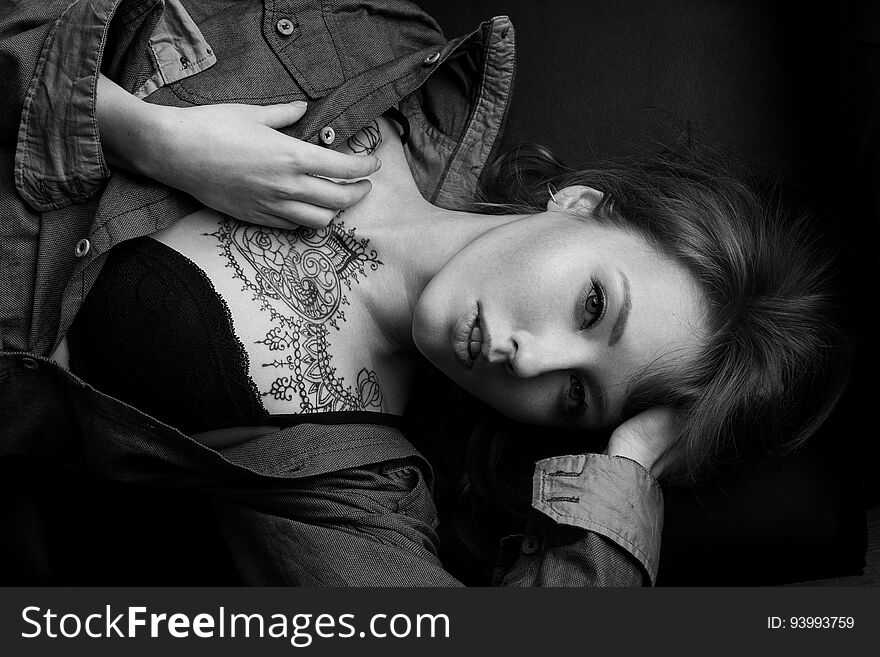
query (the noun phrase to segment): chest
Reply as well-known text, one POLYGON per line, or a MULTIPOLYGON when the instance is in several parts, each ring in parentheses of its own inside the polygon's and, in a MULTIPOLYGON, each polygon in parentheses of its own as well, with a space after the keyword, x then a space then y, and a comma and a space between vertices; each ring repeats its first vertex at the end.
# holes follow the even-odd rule
POLYGON ((230 326, 246 354, 248 374, 262 398, 265 409, 272 414, 314 413, 358 410, 402 412, 405 385, 404 372, 390 363, 362 292, 369 286, 381 285, 383 262, 375 249, 341 220, 321 230, 302 228, 289 231, 247 224, 205 209, 152 236, 187 257, 207 276, 228 312, 230 326))

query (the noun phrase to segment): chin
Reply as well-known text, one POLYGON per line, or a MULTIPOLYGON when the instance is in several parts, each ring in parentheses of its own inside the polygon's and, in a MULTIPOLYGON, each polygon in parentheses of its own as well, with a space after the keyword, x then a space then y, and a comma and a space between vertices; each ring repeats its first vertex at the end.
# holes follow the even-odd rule
POLYGON ((453 380, 457 385, 461 385, 457 379, 452 375, 452 367, 455 365, 450 358, 444 358, 442 339, 442 333, 435 328, 428 326, 419 326, 414 322, 412 334, 413 341, 420 356, 426 360, 445 375, 453 380))
POLYGON ((449 325, 448 315, 440 310, 441 304, 434 302, 425 303, 425 294, 420 299, 414 311, 412 326, 412 334, 413 342, 420 354, 436 367, 448 375, 457 366, 452 351, 451 333, 452 329, 449 325))

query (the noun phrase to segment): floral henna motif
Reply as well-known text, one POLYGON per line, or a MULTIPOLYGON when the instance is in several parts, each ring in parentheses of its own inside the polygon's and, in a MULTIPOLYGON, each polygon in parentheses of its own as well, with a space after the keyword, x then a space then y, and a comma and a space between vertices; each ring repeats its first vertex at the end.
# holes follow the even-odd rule
POLYGON ((287 370, 289 374, 279 376, 262 395, 289 402, 298 399, 302 413, 382 409, 382 395, 375 372, 362 368, 358 374, 355 387, 344 385, 344 378, 336 375, 328 349, 329 325, 339 331, 339 322, 345 322, 345 314, 339 307, 348 304, 342 286, 348 290, 369 267, 373 272, 382 264, 375 250, 368 250, 369 240, 356 240, 354 228, 346 231, 341 221, 320 229, 301 228, 287 231, 241 223, 224 215, 217 231, 209 235, 217 238, 228 266, 260 303, 261 310, 268 312, 274 325, 258 343, 280 356, 261 366, 287 370), (278 304, 284 304, 292 313, 279 313, 278 304))
POLYGON ((348 139, 347 143, 349 147, 354 154, 363 154, 372 155, 382 143, 382 135, 378 123, 374 120, 357 133, 348 139))
POLYGON ((337 320, 345 317, 339 311, 339 305, 347 303, 341 291, 342 283, 349 290, 358 273, 363 274, 367 263, 373 271, 381 264, 375 251, 367 251, 368 240, 355 240, 353 229, 347 232, 342 224, 332 224, 320 230, 300 229, 289 231, 240 223, 227 226, 226 237, 235 249, 256 271, 255 281, 260 299, 280 300, 303 320, 316 323, 327 322, 337 329, 337 320))

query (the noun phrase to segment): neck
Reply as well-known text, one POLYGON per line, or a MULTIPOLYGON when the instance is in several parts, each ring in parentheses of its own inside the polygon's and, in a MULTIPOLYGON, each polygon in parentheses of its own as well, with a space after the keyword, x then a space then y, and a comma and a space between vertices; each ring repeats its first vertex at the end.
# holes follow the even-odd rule
POLYGON ((398 353, 416 351, 412 336, 412 323, 415 306, 424 289, 437 273, 463 248, 487 232, 521 217, 523 215, 486 215, 448 210, 430 204, 420 197, 409 200, 394 211, 382 213, 387 221, 362 229, 362 234, 370 240, 372 248, 376 248, 386 270, 380 286, 372 291, 368 303, 378 328, 385 337, 391 350, 398 353))

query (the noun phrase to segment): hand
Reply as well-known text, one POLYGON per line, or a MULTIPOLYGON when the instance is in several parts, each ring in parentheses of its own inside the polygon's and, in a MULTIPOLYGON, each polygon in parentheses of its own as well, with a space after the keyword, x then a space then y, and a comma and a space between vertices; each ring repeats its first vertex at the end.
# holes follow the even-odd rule
POLYGON ((97 114, 104 154, 110 166, 140 173, 191 195, 209 207, 249 222, 284 228, 297 224, 315 228, 327 225, 339 211, 360 201, 371 189, 370 181, 345 182, 373 174, 380 166, 378 158, 342 154, 282 134, 276 129, 295 123, 305 112, 305 103, 288 103, 265 106, 230 104, 177 108, 154 105, 139 100, 105 77, 99 76, 97 114), (336 183, 325 177, 340 179, 336 183))
POLYGON ((659 478, 672 462, 670 448, 677 442, 679 435, 672 409, 665 407, 654 407, 640 413, 627 420, 614 430, 604 453, 627 457, 639 463, 655 477, 659 478))
POLYGON ((378 158, 343 154, 284 135, 276 130, 300 120, 305 111, 305 103, 286 103, 267 106, 229 104, 181 108, 162 108, 170 111, 165 123, 171 146, 170 151, 153 177, 189 193, 207 206, 248 222, 283 228, 296 224, 317 228, 326 226, 339 212, 361 200, 372 188, 370 181, 334 182, 325 178, 349 179, 366 177, 376 171, 380 164, 378 158))

